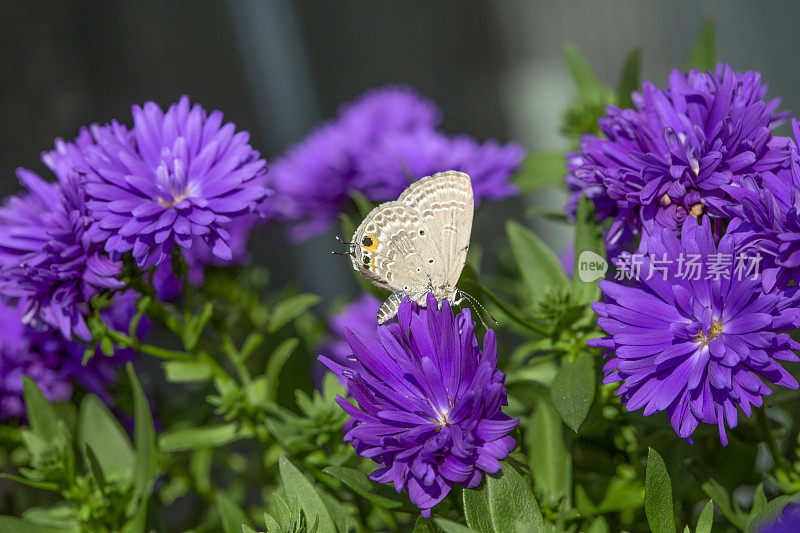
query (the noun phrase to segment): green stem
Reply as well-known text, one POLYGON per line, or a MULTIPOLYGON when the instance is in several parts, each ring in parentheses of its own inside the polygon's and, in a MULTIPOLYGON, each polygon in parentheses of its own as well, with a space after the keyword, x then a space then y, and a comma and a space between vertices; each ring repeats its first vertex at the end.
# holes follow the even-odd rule
POLYGON ((187 361, 193 359, 192 355, 184 351, 179 351, 166 349, 140 342, 140 341, 125 334, 109 328, 107 331, 108 336, 119 346, 128 347, 149 355, 162 359, 187 361))
POLYGON ((787 466, 787 461, 782 455, 775 435, 771 428, 769 419, 767 417, 765 408, 763 405, 760 407, 755 409, 756 421, 773 459, 775 470, 787 466))
POLYGON ((508 306, 498 297, 491 291, 483 285, 479 285, 481 291, 485 293, 493 303, 499 307, 507 316, 525 328, 541 336, 547 336, 550 334, 546 329, 539 325, 529 321, 508 306))

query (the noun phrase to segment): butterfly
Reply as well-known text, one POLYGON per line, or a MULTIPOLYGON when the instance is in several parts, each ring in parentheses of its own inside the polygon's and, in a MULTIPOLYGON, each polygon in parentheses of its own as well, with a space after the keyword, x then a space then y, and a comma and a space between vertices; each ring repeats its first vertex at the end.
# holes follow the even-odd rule
POLYGON ((425 305, 426 296, 430 291, 440 303, 444 298, 455 304, 460 303, 459 292, 456 286, 464 267, 469 247, 474 209, 473 192, 470 177, 461 171, 446 171, 422 178, 409 186, 396 200, 380 204, 371 211, 357 228, 349 245, 353 268, 376 285, 393 291, 390 297, 382 303, 377 313, 377 324, 382 324, 395 316, 403 299, 407 296, 418 304, 425 305))

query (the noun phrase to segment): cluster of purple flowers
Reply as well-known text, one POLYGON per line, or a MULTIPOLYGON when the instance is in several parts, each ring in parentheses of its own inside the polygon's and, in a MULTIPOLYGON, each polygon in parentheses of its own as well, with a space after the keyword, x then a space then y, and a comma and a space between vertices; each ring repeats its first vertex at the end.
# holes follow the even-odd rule
POLYGON ((351 443, 359 455, 370 458, 380 466, 370 477, 377 482, 392 482, 397 491, 406 490, 412 502, 421 509, 423 516, 430 516, 431 508, 441 501, 455 484, 474 489, 481 481, 484 473, 497 473, 501 467, 500 461, 514 449, 515 441, 509 434, 519 423, 502 412, 501 407, 506 405, 505 375, 497 369, 497 346, 493 330, 486 332, 481 351, 474 333, 475 325, 467 308, 455 316, 447 300, 440 303, 429 293, 425 308, 406 299, 399 308, 398 321, 376 326, 377 332, 365 335, 343 330, 352 354, 343 365, 323 355, 318 359, 346 382, 349 395, 357 402, 357 406, 339 396, 338 403, 351 417, 345 428, 345 439, 351 443))
POLYGON ((524 152, 520 146, 512 143, 501 145, 493 141, 481 143, 468 136, 448 136, 437 129, 441 121, 441 114, 434 104, 407 87, 389 86, 367 92, 354 101, 341 107, 336 117, 323 124, 272 164, 267 181, 281 199, 270 205, 280 219, 293 224, 290 236, 301 241, 331 227, 353 191, 359 191, 372 201, 394 200, 410 181, 445 170, 461 170, 471 176, 476 201, 483 199, 501 199, 513 196, 518 192, 509 179, 521 162, 524 152))
POLYGON ((800 326, 800 294, 791 280, 798 280, 800 229, 800 161, 798 155, 800 128, 794 121, 795 139, 773 136, 772 127, 786 115, 775 112, 778 100, 765 101, 766 88, 757 72, 738 73, 725 64, 712 71, 672 72, 665 91, 645 82, 641 92, 633 94, 634 109, 609 108, 599 123, 605 138, 587 134, 581 141, 580 152, 569 155, 566 180, 575 194, 567 209, 572 213, 580 194, 591 198, 604 228, 609 256, 634 252, 644 255, 644 268, 651 270, 658 264, 659 274, 618 283, 601 281, 604 302, 592 306, 599 316, 598 324, 609 336, 590 342, 606 349, 605 382, 622 382, 618 392, 629 411, 643 410, 644 416, 666 411, 677 434, 689 440, 699 423, 717 425, 722 444, 727 444, 726 427, 736 427, 739 408, 748 417, 771 391, 767 383, 793 388, 799 385, 781 362, 799 360, 794 351, 800 348, 788 333, 800 326), (746 256, 762 258, 759 271, 746 276, 735 276, 733 260, 713 275, 681 276, 681 258, 690 256, 714 259, 746 256))
MULTIPOLYGON (((25 417, 25 408, 23 398, 23 375, 32 378, 49 401, 65 401, 71 399, 74 382, 97 395, 107 403, 111 403, 109 388, 116 378, 118 366, 134 357, 131 349, 118 349, 111 358, 99 352, 84 365, 83 360, 86 348, 82 342, 66 340, 60 332, 52 328, 34 327, 23 323, 23 309, 0 302, 0 320, 4 326, 0 330, 0 422, 25 417)), ((127 331, 128 324, 133 314, 138 296, 132 290, 116 294, 112 305, 101 314, 110 326, 121 331, 127 331)), ((142 321, 138 334, 142 336, 146 333, 147 325, 142 321)))
POLYGON ((171 252, 179 250, 188 266, 190 282, 201 281, 205 264, 227 264, 242 259, 249 230, 261 219, 261 205, 267 196, 265 160, 249 144, 248 132, 239 132, 217 112, 208 113, 185 97, 164 111, 153 102, 132 108, 133 125, 129 128, 117 122, 83 128, 73 141, 56 140, 55 148, 41 158, 56 179, 51 182, 24 168, 16 172, 25 190, 7 199, 0 210, 0 304, 19 310, 18 323, 8 330, 0 356, 0 365, 6 402, 15 405, 0 411, 0 415, 13 416, 21 411, 13 392, 19 392, 22 372, 33 376, 53 399, 65 399, 71 389, 70 380, 76 379, 93 390, 99 390, 101 379, 89 367, 78 372, 83 352, 71 339, 92 340, 86 321, 94 297, 104 291, 118 292, 106 314, 121 317, 136 303, 118 293, 126 286, 120 278, 126 254, 143 270, 153 270, 151 279, 160 295, 174 294, 176 282, 171 270, 171 252))

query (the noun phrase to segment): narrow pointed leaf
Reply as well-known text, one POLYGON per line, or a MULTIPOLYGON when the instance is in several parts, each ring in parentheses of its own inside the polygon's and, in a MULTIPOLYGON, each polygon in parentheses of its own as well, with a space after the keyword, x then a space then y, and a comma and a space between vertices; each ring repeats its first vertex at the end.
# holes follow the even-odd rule
POLYGON ((714 23, 712 19, 707 19, 704 22, 698 34, 698 36, 689 55, 686 65, 687 69, 696 69, 702 71, 715 69, 717 61, 717 49, 714 23))
POLYGON ((552 384, 551 392, 553 403, 566 424, 576 433, 587 416, 595 395, 595 379, 594 358, 590 352, 585 350, 573 361, 564 361, 552 384))
POLYGON ((567 282, 567 277, 558 259, 549 247, 537 236, 527 228, 513 221, 509 221, 506 226, 506 230, 511 248, 521 277, 528 293, 532 303, 538 300, 549 287, 564 286, 567 282))
POLYGON ((698 519, 695 531, 695 533, 711 533, 714 519, 714 500, 710 500, 703 509, 698 519))
POLYGON ((656 450, 650 448, 648 454, 645 481, 645 512, 648 523, 653 533, 675 533, 675 528, 671 481, 663 460, 656 450))
POLYGON ((641 49, 636 47, 626 58, 620 78, 617 90, 617 105, 621 108, 632 108, 633 104, 631 96, 632 92, 638 90, 640 86, 641 49))
POLYGON ((250 521, 247 516, 236 503, 224 494, 218 493, 216 496, 216 503, 224 533, 241 533, 244 527, 249 527, 250 521))
POLYGON ((532 530, 539 531, 544 528, 544 521, 537 502, 529 486, 520 474, 506 462, 502 462, 502 469, 499 475, 487 475, 485 479, 485 488, 488 492, 488 499, 493 528, 498 532, 515 531, 516 523, 520 522, 532 530))

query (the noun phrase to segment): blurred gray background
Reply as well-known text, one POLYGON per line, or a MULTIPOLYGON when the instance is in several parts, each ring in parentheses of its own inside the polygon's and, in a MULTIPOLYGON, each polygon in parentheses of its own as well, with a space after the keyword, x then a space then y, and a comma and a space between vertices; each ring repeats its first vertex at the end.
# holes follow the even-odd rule
MULTIPOLYGON (((330 1, 251 0, 159 2, 33 2, 8 0, 0 3, 0 192, 4 196, 19 190, 13 169, 22 166, 43 172, 39 153, 52 147, 54 137, 72 138, 82 125, 117 118, 129 123, 129 105, 151 100, 166 106, 185 93, 208 109, 220 109, 240 128, 251 131, 253 145, 271 160, 304 135, 314 123, 333 114, 338 106, 370 87, 399 82, 409 84, 434 100, 443 111, 445 131, 507 141, 514 139, 531 150, 565 147, 557 132, 560 112, 574 93, 560 53, 565 40, 572 40, 585 52, 603 80, 614 86, 625 56, 637 45, 643 48, 643 76, 663 87, 670 68, 681 66, 705 17, 715 20, 720 58, 740 70, 759 69, 771 86, 770 95, 782 95, 784 108, 800 110, 800 71, 792 54, 800 40, 796 27, 800 4, 788 0, 766 4, 743 1, 559 1, 507 0, 498 2, 453 0, 415 1, 334 0, 330 1)), ((331 256, 334 231, 295 247, 287 244, 279 227, 267 226, 251 241, 255 259, 271 269, 275 286, 289 283, 323 295, 326 302, 340 294, 356 294, 347 260, 331 256)), ((483 206, 477 216, 474 240, 488 246, 501 239, 505 217, 521 217, 527 203, 552 206, 565 198, 558 192, 546 192, 536 198, 483 206)), ((567 245, 569 234, 565 227, 537 222, 538 229, 558 252, 567 245)))

